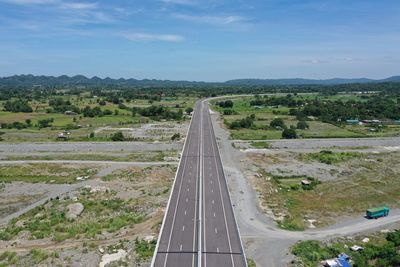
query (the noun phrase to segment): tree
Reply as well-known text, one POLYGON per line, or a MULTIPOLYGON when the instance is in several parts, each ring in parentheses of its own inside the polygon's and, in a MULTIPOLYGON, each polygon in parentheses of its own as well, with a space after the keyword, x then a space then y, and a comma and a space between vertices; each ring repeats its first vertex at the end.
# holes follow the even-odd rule
POLYGON ((283 120, 284 119, 278 118, 276 118, 272 120, 270 124, 271 127, 275 128, 279 127, 282 128, 286 128, 286 126, 283 120))
POLYGON ((193 112, 193 108, 191 107, 187 107, 185 110, 185 111, 187 114, 191 114, 193 112))
POLYGON ((309 125, 304 121, 299 121, 297 124, 297 129, 303 129, 301 130, 309 129, 309 125))
POLYGON ((282 134, 282 138, 287 139, 295 139, 297 138, 297 134, 295 129, 289 129, 287 128, 283 130, 282 134))
POLYGON ((111 136, 111 140, 114 141, 125 141, 125 138, 122 132, 120 131, 115 133, 111 136))
POLYGON ((172 141, 179 139, 180 139, 180 134, 179 133, 175 133, 171 138, 172 141))
POLYGON ((30 120, 32 119, 26 119, 25 122, 28 126, 31 126, 32 121, 30 120))

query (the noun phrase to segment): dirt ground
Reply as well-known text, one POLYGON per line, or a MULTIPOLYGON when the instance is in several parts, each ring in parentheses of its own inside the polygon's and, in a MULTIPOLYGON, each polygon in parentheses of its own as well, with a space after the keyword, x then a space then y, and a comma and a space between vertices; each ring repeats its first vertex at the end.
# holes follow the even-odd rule
MULTIPOLYGON (((46 194, 46 191, 58 191, 57 199, 48 199, 43 205, 52 205, 52 201, 57 201, 57 207, 65 207, 73 198, 77 203, 83 198, 101 201, 118 200, 133 204, 136 211, 145 216, 142 222, 125 226, 115 232, 102 232, 92 237, 79 236, 60 241, 54 239, 53 235, 43 238, 31 238, 29 231, 23 230, 17 235, 9 240, 0 241, 0 254, 6 252, 16 252, 18 256, 17 264, 27 265, 38 264, 42 266, 94 266, 99 264, 102 258, 109 250, 111 255, 113 246, 123 249, 128 255, 122 259, 130 266, 147 266, 149 258, 139 260, 135 252, 135 238, 153 240, 156 236, 163 217, 163 210, 159 207, 165 207, 176 168, 176 166, 150 166, 146 167, 121 165, 118 169, 98 175, 88 183, 77 186, 70 190, 65 190, 70 185, 15 183, 5 184, 0 193, 4 197, 12 195, 23 195, 27 192, 35 196, 39 194, 46 194)), ((27 226, 38 214, 29 212, 9 222, 8 226, 17 224, 23 220, 27 226)), ((84 212, 76 220, 76 224, 84 223, 89 215, 84 212)), ((68 223, 64 222, 62 227, 68 227, 68 223)), ((41 206, 31 207, 41 210, 41 206)), ((118 216, 119 212, 114 215, 118 216)))

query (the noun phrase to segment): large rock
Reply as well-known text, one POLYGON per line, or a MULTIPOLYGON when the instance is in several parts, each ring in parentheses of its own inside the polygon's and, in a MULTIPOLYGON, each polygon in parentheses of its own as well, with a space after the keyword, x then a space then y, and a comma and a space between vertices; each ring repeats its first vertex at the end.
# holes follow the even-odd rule
POLYGON ((72 203, 67 206, 67 210, 66 217, 68 219, 75 219, 83 212, 84 208, 83 204, 81 203, 72 203))
POLYGON ((101 261, 99 265, 99 267, 104 267, 108 264, 112 262, 118 261, 123 259, 126 258, 127 254, 126 250, 120 249, 115 253, 111 254, 106 254, 102 256, 101 261))

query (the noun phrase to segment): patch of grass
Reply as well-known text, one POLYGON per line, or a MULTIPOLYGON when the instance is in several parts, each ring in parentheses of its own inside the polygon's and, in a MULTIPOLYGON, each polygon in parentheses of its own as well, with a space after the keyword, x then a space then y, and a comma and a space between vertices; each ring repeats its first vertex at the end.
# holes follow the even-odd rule
POLYGON ((303 155, 300 156, 300 159, 311 160, 316 161, 327 164, 334 164, 346 161, 360 157, 360 153, 352 152, 333 152, 329 150, 323 150, 318 153, 311 153, 303 155))
POLYGON ((270 147, 270 144, 264 141, 259 141, 257 142, 251 142, 250 145, 255 148, 260 149, 266 149, 270 147))
POLYGON ((54 164, 50 164, 34 163, 36 164, 12 165, 2 165, 0 169, 0 182, 10 182, 19 181, 31 183, 50 183, 50 182, 59 184, 64 183, 72 183, 76 182, 76 177, 81 176, 91 176, 97 173, 97 170, 94 168, 78 168, 72 165, 54 164))
POLYGON ((137 256, 138 261, 141 262, 147 260, 152 257, 153 254, 156 246, 157 242, 156 240, 151 240, 153 241, 148 242, 144 240, 139 240, 138 237, 135 241, 135 252, 137 256))
POLYGON ((257 266, 254 260, 249 258, 247 258, 248 267, 257 267, 257 266))
POLYGON ((5 267, 9 266, 14 265, 17 263, 18 258, 16 252, 12 252, 6 251, 0 254, 0 267, 5 267))

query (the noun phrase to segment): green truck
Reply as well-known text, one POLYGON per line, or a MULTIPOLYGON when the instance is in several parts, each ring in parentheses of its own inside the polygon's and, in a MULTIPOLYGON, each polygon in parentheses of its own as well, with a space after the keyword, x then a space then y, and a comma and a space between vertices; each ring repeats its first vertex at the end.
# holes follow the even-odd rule
POLYGON ((381 207, 374 208, 368 209, 366 211, 366 217, 369 219, 375 219, 386 216, 389 214, 389 208, 385 206, 383 206, 381 207))

